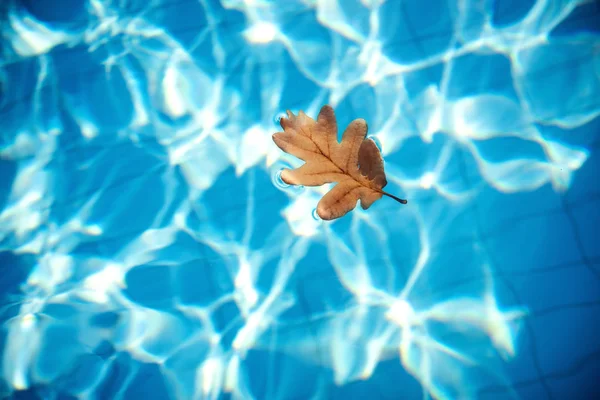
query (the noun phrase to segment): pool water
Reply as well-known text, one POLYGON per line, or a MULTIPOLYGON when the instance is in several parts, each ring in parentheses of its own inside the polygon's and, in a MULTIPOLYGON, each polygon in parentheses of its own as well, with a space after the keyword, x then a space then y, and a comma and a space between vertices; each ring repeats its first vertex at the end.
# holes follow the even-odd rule
POLYGON ((0 314, 0 398, 45 399, 588 399, 599 397, 600 357, 600 178, 600 5, 590 0, 419 1, 415 0, 92 0, 78 1, 4 0, 0 6, 0 314), (340 135, 353 120, 363 118, 384 159, 388 192, 409 201, 405 206, 386 196, 364 211, 360 206, 339 219, 324 222, 317 213, 317 203, 335 184, 313 187, 285 184, 281 170, 300 166, 303 161, 280 150, 271 139, 287 110, 315 118, 324 104, 333 106, 340 135))

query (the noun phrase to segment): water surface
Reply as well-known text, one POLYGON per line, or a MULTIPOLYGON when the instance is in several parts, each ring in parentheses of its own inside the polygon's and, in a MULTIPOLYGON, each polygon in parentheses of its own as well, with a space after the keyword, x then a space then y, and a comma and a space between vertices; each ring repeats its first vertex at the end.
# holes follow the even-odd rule
POLYGON ((600 9, 594 1, 288 0, 6 1, 0 5, 0 192, 1 395, 15 398, 171 399, 576 399, 593 398, 600 367, 600 249, 597 239, 600 222, 599 136, 600 128, 600 9), (369 134, 382 149, 388 180, 386 190, 410 201, 405 207, 388 198, 329 223, 313 217, 318 200, 329 188, 288 187, 277 174, 302 162, 280 151, 270 139, 286 109, 315 117, 323 104, 333 105, 341 130, 356 117, 368 120, 369 134))

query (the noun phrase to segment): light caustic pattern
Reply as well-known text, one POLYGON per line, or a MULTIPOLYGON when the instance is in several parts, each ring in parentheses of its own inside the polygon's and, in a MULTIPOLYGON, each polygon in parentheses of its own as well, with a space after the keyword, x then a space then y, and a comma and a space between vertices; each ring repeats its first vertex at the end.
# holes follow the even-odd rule
MULTIPOLYGON (((381 398, 475 398, 487 393, 515 396, 528 382, 541 386, 549 397, 553 389, 545 377, 558 371, 534 354, 537 365, 523 383, 505 367, 534 352, 535 343, 522 330, 535 330, 535 305, 521 299, 535 281, 514 278, 544 273, 546 266, 573 260, 526 251, 527 244, 504 249, 501 239, 520 219, 589 203, 589 193, 580 191, 570 199, 571 183, 590 160, 595 137, 576 133, 595 121, 600 111, 600 40, 591 27, 599 11, 592 1, 434 2, 382 0, 227 1, 183 0, 113 2, 90 0, 61 7, 3 2, 0 106, 1 132, 0 255, 13 263, 2 268, 27 270, 11 303, 5 297, 2 361, 2 392, 40 388, 46 393, 68 393, 79 398, 129 398, 151 382, 155 386, 145 397, 218 398, 227 392, 235 398, 351 398, 363 392, 381 398), (283 187, 277 178, 278 170, 299 163, 272 144, 277 118, 287 107, 313 116, 326 103, 333 105, 342 127, 355 118, 365 118, 385 157, 390 191, 410 200, 404 208, 383 199, 367 211, 357 209, 341 220, 327 224, 312 217, 317 201, 328 188, 283 187)), ((585 244, 579 250, 589 268, 592 301, 598 302, 598 254, 585 253, 585 244)), ((531 246, 543 246, 550 222, 540 232, 528 234, 531 246)))

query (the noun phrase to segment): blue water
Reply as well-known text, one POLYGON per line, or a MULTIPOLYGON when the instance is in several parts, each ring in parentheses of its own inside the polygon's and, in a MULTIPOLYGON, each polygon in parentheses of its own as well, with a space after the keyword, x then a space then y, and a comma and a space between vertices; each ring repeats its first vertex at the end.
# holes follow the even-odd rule
POLYGON ((600 8, 595 1, 541 0, 463 1, 377 0, 181 0, 81 1, 3 0, 0 6, 0 319, 0 398, 55 399, 590 399, 599 395, 600 363, 600 158, 600 8), (355 118, 364 118, 384 158, 389 192, 409 200, 404 206, 387 197, 334 221, 321 221, 314 209, 329 187, 291 187, 281 182, 280 171, 302 163, 273 144, 279 118, 289 109, 315 118, 324 103, 334 107, 340 132, 355 118))

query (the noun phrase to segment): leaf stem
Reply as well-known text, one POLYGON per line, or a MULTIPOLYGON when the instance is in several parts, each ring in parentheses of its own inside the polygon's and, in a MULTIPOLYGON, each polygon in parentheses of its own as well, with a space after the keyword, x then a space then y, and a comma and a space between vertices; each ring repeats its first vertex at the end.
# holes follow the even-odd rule
POLYGON ((382 191, 382 194, 394 199, 395 200, 402 204, 407 204, 407 200, 403 199, 402 199, 384 191, 382 191))

